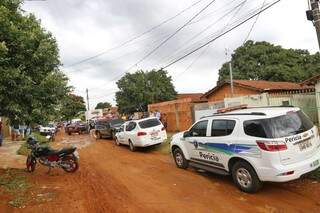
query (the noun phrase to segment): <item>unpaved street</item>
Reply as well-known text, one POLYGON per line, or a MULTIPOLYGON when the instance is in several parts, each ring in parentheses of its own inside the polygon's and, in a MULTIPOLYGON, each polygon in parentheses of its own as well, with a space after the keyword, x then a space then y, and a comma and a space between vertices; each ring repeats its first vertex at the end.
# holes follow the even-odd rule
POLYGON ((253 195, 240 192, 233 184, 230 177, 223 177, 211 174, 198 172, 192 169, 182 170, 176 168, 170 156, 158 153, 150 149, 131 153, 126 146, 117 147, 110 140, 100 140, 96 141, 88 136, 80 136, 76 135, 68 136, 63 135, 58 141, 63 140, 65 146, 67 141, 83 141, 79 144, 90 144, 80 149, 80 170, 74 174, 68 174, 58 169, 53 170, 50 175, 46 174, 47 169, 39 165, 33 174, 28 174, 28 178, 43 195, 52 196, 43 202, 31 202, 23 209, 15 209, 0 205, 2 212, 111 212, 320 212, 320 184, 310 180, 301 180, 287 184, 266 184, 262 191, 253 195))

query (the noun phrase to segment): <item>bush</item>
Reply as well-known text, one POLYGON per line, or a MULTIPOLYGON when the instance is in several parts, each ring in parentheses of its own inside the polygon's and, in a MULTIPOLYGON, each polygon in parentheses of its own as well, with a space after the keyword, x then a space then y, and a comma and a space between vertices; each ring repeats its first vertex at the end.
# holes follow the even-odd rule
MULTIPOLYGON (((27 144, 25 141, 17 151, 18 156, 19 155, 23 155, 27 156, 30 152, 30 148, 29 150, 27 144)), ((45 144, 49 143, 49 140, 44 136, 40 135, 40 133, 36 132, 32 133, 32 134, 40 143, 45 144)))

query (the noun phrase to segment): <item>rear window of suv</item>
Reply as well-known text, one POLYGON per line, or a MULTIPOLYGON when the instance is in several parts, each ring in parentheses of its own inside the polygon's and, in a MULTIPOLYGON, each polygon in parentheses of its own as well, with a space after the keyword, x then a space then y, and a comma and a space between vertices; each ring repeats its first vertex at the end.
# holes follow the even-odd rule
POLYGON ((156 118, 152 119, 150 119, 139 122, 139 126, 143 129, 149 128, 157 126, 161 124, 159 120, 156 118))
POLYGON ((265 138, 279 138, 286 137, 294 135, 310 130, 313 126, 313 124, 307 116, 301 111, 294 112, 289 112, 285 115, 280 116, 266 119, 250 120, 243 122, 245 134, 256 137, 265 138))

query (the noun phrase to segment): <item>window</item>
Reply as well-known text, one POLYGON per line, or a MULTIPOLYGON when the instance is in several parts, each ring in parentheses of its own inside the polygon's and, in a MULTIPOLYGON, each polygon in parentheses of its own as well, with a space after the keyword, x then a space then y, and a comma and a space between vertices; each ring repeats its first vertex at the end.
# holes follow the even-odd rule
POLYGON ((135 129, 136 125, 136 123, 134 122, 130 122, 130 123, 126 125, 126 131, 131 131, 135 129))
POLYGON ((307 116, 301 111, 292 111, 284 115, 272 118, 266 119, 250 120, 244 122, 244 130, 247 135, 256 137, 267 138, 279 138, 286 137, 294 135, 310 130, 313 126, 313 124, 307 116))
POLYGON ((190 132, 190 136, 193 137, 206 137, 207 133, 207 127, 208 121, 206 120, 202 121, 200 121, 193 126, 189 132, 190 132))
POLYGON ((212 121, 211 136, 216 136, 214 137, 221 136, 225 136, 230 135, 233 131, 236 122, 233 120, 214 120, 212 121))
POLYGON ((150 119, 139 122, 139 125, 142 129, 149 128, 161 125, 160 121, 156 118, 152 119, 150 119))

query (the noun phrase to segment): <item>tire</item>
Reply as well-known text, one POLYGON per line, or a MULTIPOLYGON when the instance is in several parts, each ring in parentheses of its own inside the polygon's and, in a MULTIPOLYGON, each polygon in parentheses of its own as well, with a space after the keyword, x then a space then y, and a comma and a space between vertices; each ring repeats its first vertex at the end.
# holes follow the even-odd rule
POLYGON ((34 158, 30 155, 29 154, 26 161, 26 165, 27 171, 31 173, 32 172, 34 172, 36 165, 36 159, 34 158))
POLYGON ((258 191, 262 186, 262 182, 261 182, 252 166, 248 163, 244 161, 238 161, 233 165, 232 170, 232 177, 235 184, 241 191, 248 193, 254 193, 258 191))
POLYGON ((129 148, 131 152, 135 152, 136 150, 136 148, 131 141, 130 139, 129 141, 129 148))
POLYGON ((182 151, 180 148, 176 148, 175 150, 174 148, 173 154, 176 165, 179 168, 184 169, 188 168, 188 161, 186 160, 182 151))
POLYGON ((121 144, 116 136, 115 140, 115 144, 118 146, 122 145, 121 144))
POLYGON ((96 138, 98 139, 102 139, 102 136, 100 132, 98 130, 96 133, 96 138))
POLYGON ((77 158, 74 156, 67 156, 65 157, 64 157, 62 161, 63 161, 64 164, 68 164, 68 167, 62 167, 62 168, 65 172, 72 173, 76 172, 78 170, 79 166, 79 164, 77 158))
POLYGON ((111 138, 112 140, 116 140, 115 132, 113 130, 111 133, 111 138))

